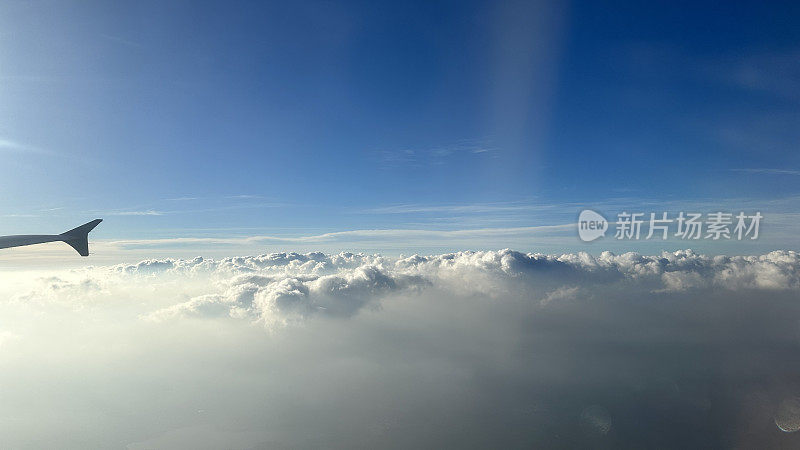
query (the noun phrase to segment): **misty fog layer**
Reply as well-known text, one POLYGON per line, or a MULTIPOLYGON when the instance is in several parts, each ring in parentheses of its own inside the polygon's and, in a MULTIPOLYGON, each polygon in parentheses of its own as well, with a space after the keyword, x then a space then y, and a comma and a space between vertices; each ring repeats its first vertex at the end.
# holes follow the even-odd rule
POLYGON ((540 255, 503 250, 395 258, 359 254, 287 253, 219 259, 161 260, 67 271, 7 272, 0 275, 0 440, 6 448, 437 448, 576 448, 793 448, 800 441, 800 351, 800 254, 786 250, 748 257, 708 257, 686 251, 650 256, 627 253, 540 255))

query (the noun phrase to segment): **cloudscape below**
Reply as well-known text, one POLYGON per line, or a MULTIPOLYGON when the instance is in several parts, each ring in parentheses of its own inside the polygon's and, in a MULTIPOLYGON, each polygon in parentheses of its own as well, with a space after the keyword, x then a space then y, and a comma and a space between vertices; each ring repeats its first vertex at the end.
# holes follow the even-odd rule
POLYGON ((545 255, 504 250, 403 257, 345 253, 277 253, 245 257, 145 260, 138 263, 67 270, 4 272, 2 276, 2 312, 0 433, 13 448, 251 448, 497 447, 608 448, 661 446, 706 448, 790 445, 800 424, 796 354, 800 346, 800 253, 782 250, 758 256, 705 256, 688 250, 651 255, 610 253, 545 255))

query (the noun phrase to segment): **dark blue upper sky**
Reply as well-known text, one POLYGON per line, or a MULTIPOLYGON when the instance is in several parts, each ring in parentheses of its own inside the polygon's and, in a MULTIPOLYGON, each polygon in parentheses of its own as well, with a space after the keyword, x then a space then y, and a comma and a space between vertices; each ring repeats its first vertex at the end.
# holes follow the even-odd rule
POLYGON ((0 5, 0 193, 7 233, 95 215, 116 217, 106 228, 107 236, 173 237, 188 234, 263 231, 301 234, 371 228, 459 229, 560 224, 574 217, 577 204, 671 202, 790 201, 800 190, 800 26, 800 5, 774 2, 349 2, 11 2, 0 5))

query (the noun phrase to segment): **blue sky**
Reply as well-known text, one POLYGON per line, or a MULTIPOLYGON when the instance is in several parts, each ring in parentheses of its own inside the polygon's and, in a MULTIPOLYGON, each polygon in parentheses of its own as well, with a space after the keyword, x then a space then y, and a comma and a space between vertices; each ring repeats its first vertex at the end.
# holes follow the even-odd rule
MULTIPOLYGON (((690 208, 767 210, 785 229, 757 248, 743 247, 741 252, 798 247, 789 231, 800 210, 800 115, 800 5, 774 3, 716 3, 480 2, 12 2, 0 4, 0 234, 61 231, 99 216, 107 220, 96 232, 100 240, 244 239, 251 236, 306 237, 356 230, 410 230, 443 233, 481 229, 496 230, 442 244, 437 234, 392 236, 363 247, 376 250, 512 247, 527 251, 582 248, 576 239, 545 242, 512 235, 509 229, 562 225, 573 221, 581 207, 592 207, 611 215, 625 208, 646 212, 690 208)), ((296 241, 250 241, 254 250, 304 247, 296 241)), ((184 244, 197 253, 208 252, 208 240, 184 244)), ((335 242, 330 247, 362 248, 352 242, 335 242)), ((664 247, 687 247, 678 241, 664 247)))

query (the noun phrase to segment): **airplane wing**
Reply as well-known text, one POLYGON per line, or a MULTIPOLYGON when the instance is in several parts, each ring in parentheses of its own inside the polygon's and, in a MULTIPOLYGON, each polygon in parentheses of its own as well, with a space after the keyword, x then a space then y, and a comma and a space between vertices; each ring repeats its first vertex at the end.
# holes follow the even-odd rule
POLYGON ((88 233, 96 227, 103 219, 96 219, 59 235, 26 235, 0 236, 0 249, 44 243, 61 241, 66 243, 72 247, 82 256, 89 256, 88 243, 88 233))

